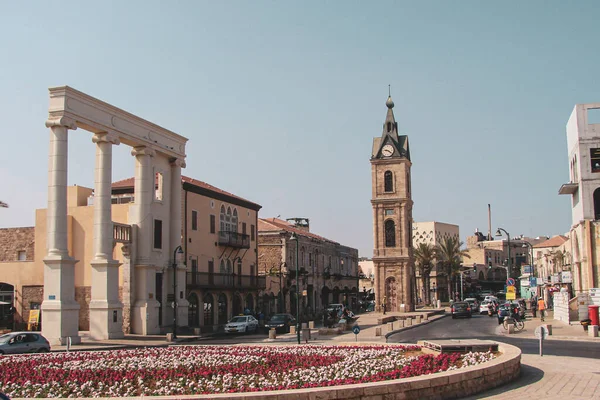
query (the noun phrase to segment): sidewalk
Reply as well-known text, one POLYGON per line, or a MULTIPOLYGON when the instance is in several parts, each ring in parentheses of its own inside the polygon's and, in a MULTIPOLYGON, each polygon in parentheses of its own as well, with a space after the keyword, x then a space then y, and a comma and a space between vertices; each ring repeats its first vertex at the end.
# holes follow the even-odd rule
MULTIPOLYGON (((523 331, 512 333, 510 335, 512 337, 521 337, 529 339, 535 338, 535 330, 538 326, 545 325, 552 325, 552 333, 546 340, 563 340, 567 341, 571 340, 595 342, 600 343, 600 337, 590 337, 580 324, 570 325, 561 321, 553 319, 553 311, 549 309, 542 323, 538 313, 537 317, 533 318, 529 312, 526 316, 525 323, 525 327, 523 331)), ((504 336, 508 336, 508 334, 500 324, 496 329, 496 334, 504 336)))

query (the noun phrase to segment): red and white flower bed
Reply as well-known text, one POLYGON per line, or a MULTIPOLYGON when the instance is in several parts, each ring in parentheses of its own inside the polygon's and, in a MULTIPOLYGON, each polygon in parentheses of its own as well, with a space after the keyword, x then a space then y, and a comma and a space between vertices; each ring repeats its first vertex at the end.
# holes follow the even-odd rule
POLYGON ((202 394, 264 391, 340 385, 396 379, 461 368, 491 360, 494 356, 490 353, 453 354, 436 356, 419 354, 417 346, 175 346, 164 348, 150 348, 115 351, 79 352, 0 357, 0 391, 11 397, 108 397, 202 394))

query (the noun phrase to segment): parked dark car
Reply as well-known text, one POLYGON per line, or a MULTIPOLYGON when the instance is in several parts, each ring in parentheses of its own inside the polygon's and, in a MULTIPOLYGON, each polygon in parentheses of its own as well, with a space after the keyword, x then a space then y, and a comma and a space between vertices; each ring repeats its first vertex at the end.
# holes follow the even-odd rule
POLYGON ((460 302, 454 302, 452 305, 451 310, 451 314, 453 319, 460 316, 470 318, 472 316, 470 303, 462 301, 458 301, 460 302))
POLYGON ((40 353, 49 352, 51 348, 48 340, 38 333, 34 332, 14 332, 6 334, 0 336, 0 354, 36 353, 40 353))
POLYGON ((268 332, 271 328, 275 328, 277 332, 284 333, 290 333, 290 327, 296 325, 296 319, 290 314, 276 314, 271 317, 271 319, 265 324, 265 328, 268 332))

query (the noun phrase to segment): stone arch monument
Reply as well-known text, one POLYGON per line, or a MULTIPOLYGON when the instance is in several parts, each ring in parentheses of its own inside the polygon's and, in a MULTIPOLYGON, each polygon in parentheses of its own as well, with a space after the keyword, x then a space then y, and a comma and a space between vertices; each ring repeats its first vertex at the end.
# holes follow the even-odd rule
MULTIPOLYGON (((123 305, 119 298, 119 262, 113 259, 113 222, 111 218, 112 150, 114 145, 124 144, 132 147, 132 155, 135 159, 135 198, 129 210, 129 222, 133 239, 123 250, 124 263, 130 263, 131 273, 123 279, 129 283, 123 294, 123 301, 131 304, 131 328, 134 333, 146 334, 159 333, 158 318, 158 303, 153 296, 155 285, 156 271, 173 262, 169 256, 181 243, 181 168, 185 166, 185 146, 187 139, 150 122, 67 86, 49 88, 50 97, 49 114, 46 125, 50 130, 50 142, 48 175, 47 254, 44 260, 44 299, 42 303, 43 323, 43 335, 53 344, 65 344, 69 338, 73 344, 80 342, 78 327, 79 305, 75 300, 75 260, 68 253, 67 211, 68 136, 70 130, 82 129, 92 133, 92 143, 96 145, 94 202, 93 257, 91 263, 90 335, 96 339, 115 339, 123 336, 123 305), (158 250, 152 240, 156 222, 160 220, 162 244, 158 250)), ((175 271, 177 288, 185 289, 185 266, 178 260, 175 271)), ((184 297, 179 301, 177 313, 181 321, 187 321, 187 302, 184 297)))

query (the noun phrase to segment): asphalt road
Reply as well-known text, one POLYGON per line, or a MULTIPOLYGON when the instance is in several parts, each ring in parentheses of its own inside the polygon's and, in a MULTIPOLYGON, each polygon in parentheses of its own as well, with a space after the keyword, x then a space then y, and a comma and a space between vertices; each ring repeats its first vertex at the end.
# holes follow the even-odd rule
MULTIPOLYGON (((526 338, 514 336, 510 337, 505 335, 498 334, 501 330, 495 317, 490 318, 486 315, 475 315, 469 319, 465 318, 455 319, 446 317, 435 322, 398 333, 389 337, 387 342, 394 343, 415 343, 419 340, 436 339, 469 339, 467 338, 494 340, 507 343, 519 347, 524 354, 539 354, 539 341, 534 338, 526 338)), ((600 359, 600 346, 588 342, 578 341, 546 340, 543 345, 544 355, 564 356, 600 359)), ((524 327, 527 329, 527 320, 524 327)))

